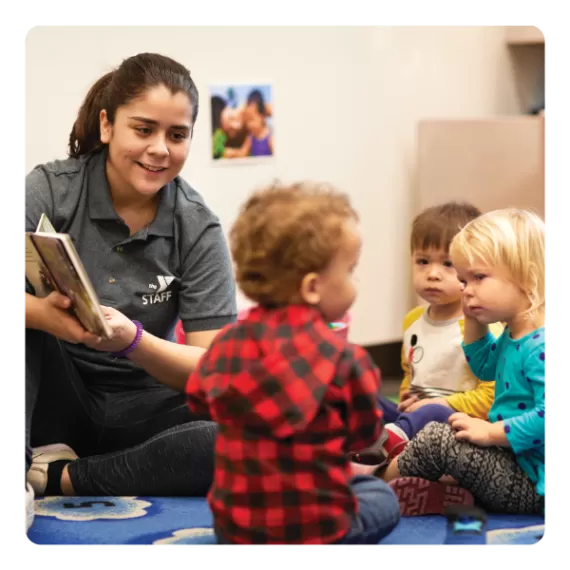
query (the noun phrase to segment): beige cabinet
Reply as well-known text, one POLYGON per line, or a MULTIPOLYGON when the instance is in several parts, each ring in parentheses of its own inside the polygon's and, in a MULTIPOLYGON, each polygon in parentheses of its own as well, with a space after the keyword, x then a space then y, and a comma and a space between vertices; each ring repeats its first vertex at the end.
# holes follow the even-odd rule
POLYGON ((423 120, 418 125, 418 199, 414 214, 427 207, 450 200, 467 200, 484 211, 508 207, 517 207, 531 209, 544 217, 544 116, 514 116, 510 117, 467 120, 423 120))
POLYGON ((539 45, 545 43, 545 39, 540 29, 534 26, 506 26, 506 42, 510 45, 539 45))

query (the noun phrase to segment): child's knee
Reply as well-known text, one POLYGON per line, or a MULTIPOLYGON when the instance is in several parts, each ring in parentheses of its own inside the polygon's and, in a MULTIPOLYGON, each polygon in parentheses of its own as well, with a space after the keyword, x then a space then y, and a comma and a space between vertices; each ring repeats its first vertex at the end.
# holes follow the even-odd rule
POLYGON ((447 423, 443 423, 435 421, 431 421, 418 433, 416 437, 425 441, 426 442, 439 442, 451 431, 451 427, 447 423))

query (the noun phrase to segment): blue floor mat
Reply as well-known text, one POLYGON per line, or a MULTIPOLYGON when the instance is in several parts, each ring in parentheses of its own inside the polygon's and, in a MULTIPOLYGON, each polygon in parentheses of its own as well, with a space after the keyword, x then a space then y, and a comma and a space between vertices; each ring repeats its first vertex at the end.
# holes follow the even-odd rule
MULTIPOLYGON (((199 498, 113 497, 51 497, 36 500, 36 517, 27 537, 36 544, 215 544, 212 528, 212 516, 205 499, 199 498)), ((537 542, 543 531, 544 519, 538 516, 488 515, 487 534, 476 537, 475 542, 488 543, 516 544, 537 542), (496 532, 502 529, 517 529, 509 532, 496 532)), ((398 526, 381 544, 445 544, 447 534, 445 518, 441 516, 403 517, 398 526)), ((465 542, 474 543, 473 536, 465 542)))

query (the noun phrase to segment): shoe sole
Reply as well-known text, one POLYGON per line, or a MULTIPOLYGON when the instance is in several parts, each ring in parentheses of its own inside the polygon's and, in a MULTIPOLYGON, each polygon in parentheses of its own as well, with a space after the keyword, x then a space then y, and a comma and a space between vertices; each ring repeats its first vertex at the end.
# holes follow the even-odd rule
POLYGON ((474 496, 467 490, 459 486, 436 482, 416 477, 402 477, 388 483, 396 494, 400 507, 401 516, 418 516, 434 514, 443 515, 446 506, 459 505, 474 506, 474 496))
POLYGON ((64 444, 52 444, 38 447, 32 450, 32 464, 26 475, 26 479, 33 489, 36 496, 43 496, 47 485, 47 472, 49 463, 60 460, 74 461, 78 458, 77 454, 68 446, 64 444))
POLYGON ((35 501, 34 492, 32 487, 28 482, 26 485, 26 532, 29 530, 33 523, 35 516, 35 501))
POLYGON ((68 446, 64 444, 49 444, 51 445, 41 446, 33 449, 32 462, 38 462, 42 463, 45 462, 40 459, 43 456, 49 456, 54 453, 57 459, 72 460, 78 459, 77 454, 68 446))

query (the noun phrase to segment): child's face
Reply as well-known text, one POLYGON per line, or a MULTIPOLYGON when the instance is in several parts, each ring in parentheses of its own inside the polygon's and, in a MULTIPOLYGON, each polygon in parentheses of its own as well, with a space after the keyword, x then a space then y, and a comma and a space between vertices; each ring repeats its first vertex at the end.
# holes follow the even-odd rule
POLYGON ((246 126, 250 133, 256 135, 262 132, 265 126, 265 119, 263 115, 258 112, 257 105, 253 103, 246 107, 245 112, 245 118, 246 126))
POLYGON ((431 248, 426 250, 415 250, 412 254, 413 268, 412 272, 414 289, 419 296, 431 305, 447 305, 461 302, 461 286, 447 250, 431 248))
POLYGON ((320 300, 318 307, 326 321, 331 322, 340 320, 352 305, 356 297, 356 285, 354 271, 359 260, 361 248, 361 240, 356 223, 352 221, 345 223, 343 243, 326 271, 319 276, 320 284, 320 300))
POLYGON ((243 113, 241 109, 237 109, 231 108, 227 105, 222 111, 220 119, 222 128, 230 138, 235 136, 241 130, 243 126, 243 113))
POLYGON ((505 267, 499 266, 492 267, 481 260, 476 260, 472 265, 457 265, 458 278, 461 283, 464 304, 467 312, 482 324, 489 324, 497 322, 511 322, 518 315, 526 310, 530 305, 528 298, 521 288, 512 281, 509 271, 505 267))

